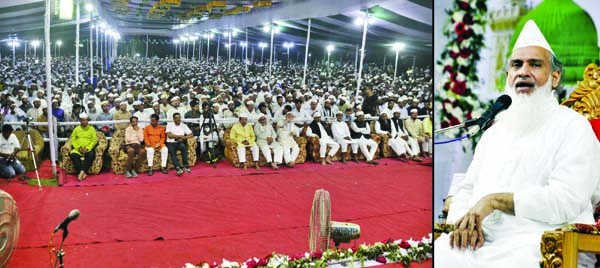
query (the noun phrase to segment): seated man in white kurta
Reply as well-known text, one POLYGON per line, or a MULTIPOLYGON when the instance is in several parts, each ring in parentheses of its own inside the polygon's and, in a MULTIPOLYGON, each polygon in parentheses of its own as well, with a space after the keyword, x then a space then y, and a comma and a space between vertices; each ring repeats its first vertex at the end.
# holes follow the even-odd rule
POLYGON ((359 163, 357 156, 359 147, 358 140, 351 139, 348 123, 343 121, 343 112, 339 111, 336 114, 336 121, 332 123, 332 131, 333 137, 336 142, 340 144, 341 152, 341 163, 345 164, 347 163, 345 157, 347 150, 348 145, 351 145, 352 153, 352 160, 357 163, 359 163))
POLYGON ((291 112, 287 112, 285 116, 285 120, 277 122, 277 139, 278 143, 282 146, 283 150, 283 158, 287 166, 291 168, 295 167, 295 162, 299 154, 299 147, 295 139, 295 138, 299 136, 299 132, 300 132, 293 122, 296 116, 291 112))
POLYGON ((406 154, 408 145, 406 141, 401 138, 396 131, 396 128, 392 126, 392 121, 388 117, 387 111, 385 111, 380 114, 379 120, 375 122, 375 133, 384 136, 388 136, 388 144, 396 154, 398 158, 402 161, 407 161, 407 157, 406 154))
MULTIPOLYGON (((528 21, 516 42, 507 67, 506 90, 512 98, 512 104, 485 133, 477 146, 473 160, 462 183, 453 198, 447 221, 455 225, 455 230, 449 235, 443 235, 435 241, 435 267, 538 267, 541 258, 540 243, 543 232, 555 229, 569 223, 594 223, 593 206, 598 200, 600 151, 599 144, 587 120, 572 110, 558 104, 553 91, 559 85, 562 73, 562 65, 533 21, 528 21)), ((579 253, 579 267, 593 267, 594 259, 593 255, 579 253)))
POLYGON ((283 157, 283 150, 281 146, 276 142, 277 135, 275 131, 271 125, 267 121, 266 115, 260 114, 258 117, 258 124, 254 125, 254 130, 256 137, 256 142, 267 161, 273 169, 278 170, 278 164, 281 164, 283 157), (271 150, 274 152, 272 156, 271 150))
POLYGON ((337 152, 340 146, 339 144, 335 142, 332 138, 331 130, 325 126, 321 120, 321 116, 320 112, 313 113, 313 121, 309 125, 306 130, 306 136, 311 137, 319 137, 320 151, 320 161, 322 165, 332 164, 331 159, 337 152), (328 146, 330 147, 329 154, 327 154, 327 150, 328 146))

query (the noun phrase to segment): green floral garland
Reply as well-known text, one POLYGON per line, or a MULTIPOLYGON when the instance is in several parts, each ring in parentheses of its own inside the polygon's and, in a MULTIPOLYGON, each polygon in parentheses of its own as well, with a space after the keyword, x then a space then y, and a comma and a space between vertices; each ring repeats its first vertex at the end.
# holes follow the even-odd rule
MULTIPOLYGON (((467 120, 479 117, 486 108, 486 104, 481 102, 473 92, 474 84, 479 81, 476 69, 477 63, 480 59, 480 51, 484 46, 483 40, 484 36, 485 18, 487 11, 486 0, 454 0, 452 9, 445 11, 448 15, 448 20, 444 26, 443 33, 449 40, 441 55, 441 60, 437 61, 436 68, 443 74, 441 89, 438 88, 435 98, 442 128, 457 125, 467 120)), ((444 133, 450 137, 458 137, 464 135, 464 129, 454 129, 444 133)))
POLYGON ((326 267, 331 264, 341 264, 345 266, 354 267, 354 262, 360 262, 360 267, 364 267, 366 262, 371 261, 382 264, 387 263, 402 263, 405 268, 409 266, 411 262, 424 262, 432 257, 432 233, 418 241, 412 240, 400 240, 394 241, 390 239, 370 245, 365 244, 347 249, 329 249, 324 252, 303 253, 291 256, 275 253, 270 254, 263 258, 251 258, 244 262, 231 262, 225 259, 219 264, 215 262, 201 262, 197 264, 186 263, 184 268, 244 268, 267 267, 326 267))

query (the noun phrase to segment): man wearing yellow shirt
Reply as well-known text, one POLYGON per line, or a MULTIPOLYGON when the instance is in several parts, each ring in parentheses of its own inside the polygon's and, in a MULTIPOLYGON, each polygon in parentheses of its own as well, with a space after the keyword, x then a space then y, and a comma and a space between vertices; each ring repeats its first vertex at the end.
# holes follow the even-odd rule
POLYGON ((245 112, 240 115, 239 119, 239 123, 237 123, 232 127, 230 137, 233 141, 237 143, 237 151, 240 163, 244 164, 243 165, 243 170, 247 170, 246 155, 246 148, 250 148, 252 152, 254 162, 257 170, 260 170, 259 161, 259 148, 256 143, 256 137, 252 126, 248 124, 248 113, 245 112))
POLYGON ((80 181, 84 180, 87 176, 86 174, 95 158, 95 153, 94 149, 98 142, 95 128, 88 125, 89 116, 85 113, 80 114, 80 125, 73 130, 71 137, 71 141, 74 149, 71 152, 70 157, 73 163, 75 170, 78 175, 78 180, 80 181))

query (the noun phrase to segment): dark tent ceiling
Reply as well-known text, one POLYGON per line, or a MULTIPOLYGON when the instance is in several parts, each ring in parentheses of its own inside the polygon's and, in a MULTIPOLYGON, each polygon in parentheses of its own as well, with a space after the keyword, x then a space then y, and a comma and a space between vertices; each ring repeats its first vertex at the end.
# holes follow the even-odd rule
MULTIPOLYGON (((275 37, 275 43, 292 42, 301 48, 305 45, 309 18, 311 18, 311 46, 322 47, 331 44, 352 54, 361 43, 362 35, 362 26, 354 24, 355 19, 364 17, 364 10, 368 10, 373 19, 373 23, 369 25, 367 36, 367 54, 382 53, 381 49, 388 48, 393 42, 402 42, 407 45, 402 54, 430 59, 432 52, 432 1, 420 0, 353 0, 335 1, 311 0, 235 1, 180 0, 180 5, 166 5, 167 1, 173 3, 179 0, 81 0, 81 38, 86 39, 89 32, 90 13, 83 7, 90 2, 95 7, 92 13, 95 20, 102 21, 120 33, 124 42, 128 39, 145 39, 146 35, 153 37, 173 40, 183 36, 202 36, 209 31, 217 32, 235 28, 241 31, 235 41, 243 41, 247 29, 249 42, 269 42, 270 34, 263 31, 263 26, 274 21, 281 31, 275 37), (213 5, 209 13, 206 7, 213 5)), ((45 2, 38 0, 2 0, 0 4, 0 40, 16 37, 22 40, 43 39, 45 2)), ((58 18, 61 2, 70 1, 74 3, 78 0, 51 0, 52 6, 51 12, 52 16, 51 30, 52 40, 59 38, 70 40, 74 39, 76 19, 64 20, 58 18)), ((221 43, 226 39, 221 37, 221 43)))

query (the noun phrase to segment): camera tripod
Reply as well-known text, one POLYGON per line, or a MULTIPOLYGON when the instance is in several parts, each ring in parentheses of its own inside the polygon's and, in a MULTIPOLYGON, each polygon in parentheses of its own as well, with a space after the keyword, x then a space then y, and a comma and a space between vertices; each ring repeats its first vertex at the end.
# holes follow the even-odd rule
POLYGON ((202 119, 199 119, 203 121, 200 127, 201 132, 197 139, 198 142, 202 143, 205 141, 200 137, 204 136, 202 134, 206 135, 209 137, 207 150, 209 150, 209 163, 213 164, 213 168, 216 168, 216 164, 218 160, 218 157, 216 157, 215 149, 216 145, 220 144, 221 142, 218 132, 218 127, 212 110, 212 106, 209 102, 209 107, 207 112, 203 112, 202 119), (213 135, 216 135, 216 141, 213 140, 213 135), (206 125, 208 131, 204 131, 206 125))
POLYGON ((21 139, 20 143, 21 147, 25 143, 25 139, 27 139, 28 143, 28 150, 30 151, 34 166, 37 179, 38 185, 39 190, 42 190, 40 178, 39 176, 37 163, 35 153, 35 148, 32 142, 32 141, 29 129, 30 121, 32 121, 28 118, 26 118, 25 121, 25 127, 26 135, 21 139))

